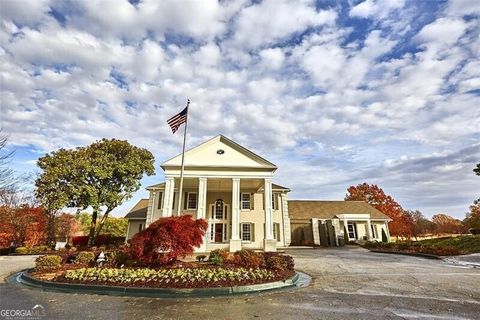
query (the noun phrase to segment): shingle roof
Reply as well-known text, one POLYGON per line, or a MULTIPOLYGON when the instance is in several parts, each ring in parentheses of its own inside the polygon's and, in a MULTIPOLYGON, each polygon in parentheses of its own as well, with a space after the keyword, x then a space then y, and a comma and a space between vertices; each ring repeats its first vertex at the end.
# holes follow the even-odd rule
POLYGON ((127 214, 125 217, 127 219, 146 219, 147 214, 148 200, 149 199, 141 199, 127 214))
POLYGON ((330 219, 340 214, 370 214, 371 219, 388 219, 390 218, 383 213, 367 203, 363 201, 318 201, 296 200, 288 200, 288 207, 289 217, 292 219, 309 219, 313 218, 326 219, 330 219))

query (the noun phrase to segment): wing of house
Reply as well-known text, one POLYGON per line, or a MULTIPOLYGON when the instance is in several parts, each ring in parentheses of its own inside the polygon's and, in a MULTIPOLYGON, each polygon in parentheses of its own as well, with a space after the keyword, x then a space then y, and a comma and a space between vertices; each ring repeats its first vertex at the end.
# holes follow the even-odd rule
POLYGON ((372 206, 363 201, 324 201, 290 200, 288 203, 292 234, 291 239, 292 244, 301 245, 315 244, 318 245, 331 245, 334 241, 338 246, 338 237, 343 238, 346 232, 349 241, 354 241, 364 239, 382 241, 383 237, 390 238, 388 227, 388 222, 392 220, 387 216, 372 206))

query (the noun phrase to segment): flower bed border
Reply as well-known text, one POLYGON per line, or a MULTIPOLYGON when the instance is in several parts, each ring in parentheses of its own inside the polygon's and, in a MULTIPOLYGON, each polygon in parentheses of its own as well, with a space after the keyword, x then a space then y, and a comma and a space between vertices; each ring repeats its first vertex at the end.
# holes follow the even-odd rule
POLYGON ((312 279, 306 274, 296 271, 294 276, 286 280, 251 285, 224 287, 182 289, 164 288, 130 287, 99 285, 63 283, 40 280, 32 277, 28 273, 33 269, 26 269, 14 274, 7 278, 7 282, 14 284, 19 284, 47 291, 52 291, 70 293, 76 293, 97 294, 117 296, 133 296, 154 297, 173 298, 197 296, 220 296, 259 292, 296 287, 306 287, 312 279))

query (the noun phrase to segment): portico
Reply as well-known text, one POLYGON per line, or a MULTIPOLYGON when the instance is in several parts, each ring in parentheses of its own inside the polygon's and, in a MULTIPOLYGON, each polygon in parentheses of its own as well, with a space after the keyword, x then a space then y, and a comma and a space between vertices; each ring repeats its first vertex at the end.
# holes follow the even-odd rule
POLYGON ((285 232, 285 225, 289 224, 287 200, 289 189, 272 184, 272 179, 277 167, 271 163, 223 136, 218 136, 184 153, 185 155, 185 165, 182 197, 179 196, 180 174, 180 155, 164 162, 161 166, 165 174, 165 182, 146 188, 150 192, 146 220, 146 226, 161 217, 176 216, 179 206, 181 214, 190 214, 196 218, 206 219, 208 227, 203 244, 196 251, 205 252, 220 248, 228 249, 233 252, 243 248, 262 249, 266 251, 276 251, 277 246, 288 246, 290 237, 285 232), (183 203, 177 203, 181 197, 183 203))

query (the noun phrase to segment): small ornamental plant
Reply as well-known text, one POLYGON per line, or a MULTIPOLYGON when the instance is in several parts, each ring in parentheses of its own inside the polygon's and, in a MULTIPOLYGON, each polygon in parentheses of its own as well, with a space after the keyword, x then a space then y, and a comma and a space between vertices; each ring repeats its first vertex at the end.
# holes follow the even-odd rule
POLYGON ((130 240, 130 248, 129 252, 131 257, 143 263, 153 265, 163 265, 184 257, 193 253, 193 248, 202 245, 203 237, 207 228, 207 222, 201 218, 196 220, 190 215, 183 215, 181 216, 161 218, 149 225, 149 227, 138 233, 130 240))
POLYGON ((77 254, 77 255, 74 262, 77 264, 88 264, 93 261, 94 261, 95 257, 95 255, 93 252, 89 251, 82 251, 77 254))
POLYGON ((38 271, 50 271, 58 269, 61 267, 62 259, 62 257, 57 255, 45 255, 37 258, 36 257, 35 264, 35 270, 38 271))

